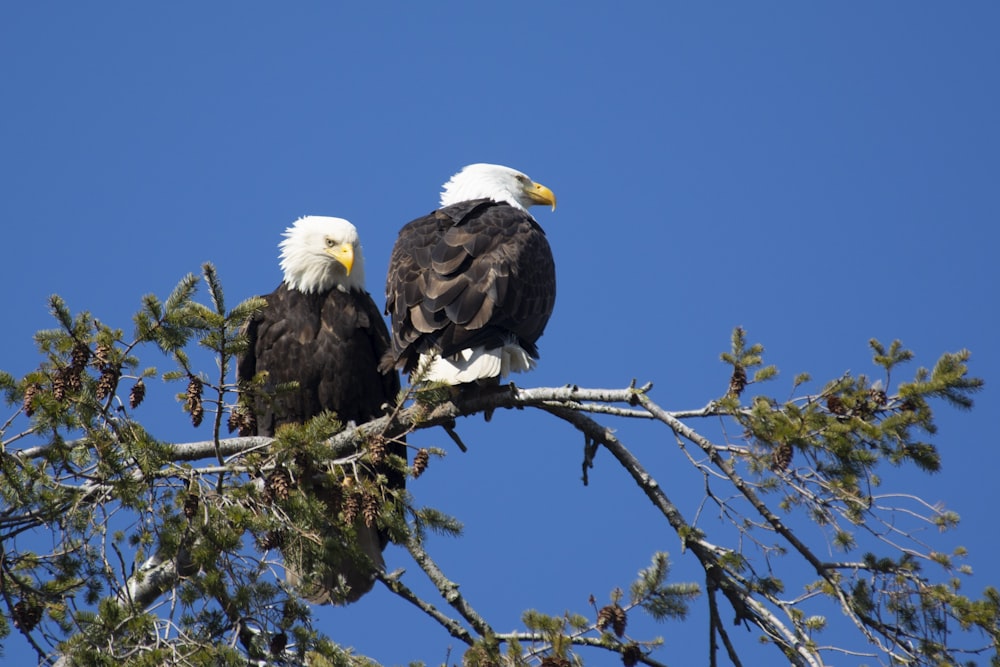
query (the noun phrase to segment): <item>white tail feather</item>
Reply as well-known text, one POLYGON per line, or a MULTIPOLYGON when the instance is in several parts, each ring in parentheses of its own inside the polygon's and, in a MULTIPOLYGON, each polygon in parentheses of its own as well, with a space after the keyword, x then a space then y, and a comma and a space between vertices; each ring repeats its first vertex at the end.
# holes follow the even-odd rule
POLYGON ((504 378, 512 372, 524 372, 532 369, 536 363, 524 349, 511 341, 500 348, 486 349, 482 347, 468 348, 449 358, 442 358, 436 355, 432 359, 427 355, 421 355, 418 367, 427 371, 420 379, 430 382, 440 382, 452 385, 468 383, 490 378, 504 378))

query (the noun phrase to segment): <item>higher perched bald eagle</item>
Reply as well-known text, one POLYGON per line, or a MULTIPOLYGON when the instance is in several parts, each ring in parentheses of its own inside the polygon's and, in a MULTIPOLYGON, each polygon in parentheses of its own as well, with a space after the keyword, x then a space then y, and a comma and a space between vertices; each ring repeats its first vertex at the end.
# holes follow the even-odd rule
MULTIPOLYGON (((282 424, 301 423, 324 411, 334 411, 342 422, 364 423, 383 414, 385 405, 394 403, 400 386, 395 370, 379 371, 378 362, 390 346, 389 335, 381 313, 364 287, 364 259, 356 228, 344 218, 311 216, 299 219, 285 231, 280 247, 284 282, 265 299, 268 306, 247 323, 246 333, 250 342, 247 352, 238 360, 237 377, 248 381, 263 370, 267 373, 265 389, 296 381, 298 388, 271 396, 255 398, 254 405, 258 435, 272 436, 282 424)), ((355 601, 373 586, 372 571, 350 557, 333 534, 325 563, 317 565, 319 585, 305 592, 305 597, 315 603, 355 601), (351 589, 346 599, 334 593, 340 574, 351 589)), ((386 543, 383 535, 359 522, 356 526, 361 547, 376 567, 385 568, 380 554, 386 543)), ((390 484, 398 488, 403 486, 402 474, 388 469, 390 484)), ((336 489, 324 489, 322 480, 310 489, 319 496, 336 493, 336 489)), ((286 563, 289 581, 300 579, 294 563, 286 563)), ((405 450, 397 444, 389 450, 405 458, 405 450)))
POLYGON ((555 270, 551 249, 542 229, 526 209, 536 204, 556 205, 552 191, 511 168, 490 164, 475 164, 465 167, 444 185, 439 209, 402 227, 392 253, 386 287, 386 312, 392 319, 392 351, 382 360, 383 371, 397 367, 410 374, 420 369, 420 379, 454 385, 506 376, 509 372, 530 370, 538 356, 537 343, 552 312, 555 299, 555 270))

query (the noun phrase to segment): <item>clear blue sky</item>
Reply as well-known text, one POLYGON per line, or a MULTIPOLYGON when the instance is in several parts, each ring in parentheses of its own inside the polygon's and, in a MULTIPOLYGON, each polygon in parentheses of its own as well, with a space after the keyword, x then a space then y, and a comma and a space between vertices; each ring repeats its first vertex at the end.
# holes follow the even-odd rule
MULTIPOLYGON (((304 213, 348 217, 359 227, 367 254, 368 287, 380 305, 387 258, 399 226, 435 208, 441 184, 464 164, 484 161, 513 165, 556 191, 558 211, 536 211, 556 254, 560 294, 536 371, 518 384, 623 387, 633 378, 655 381, 654 399, 668 409, 697 408, 725 391, 728 373, 718 359, 734 325, 743 325, 784 373, 769 390, 784 398, 795 373, 809 371, 819 383, 849 370, 873 372, 866 341, 900 338, 929 366, 940 352, 972 349, 972 370, 989 382, 971 414, 941 408, 939 437, 945 470, 932 478, 885 470, 885 476, 961 513, 964 523, 951 539, 972 549, 970 592, 1000 583, 997 561, 994 417, 1000 413, 998 348, 1000 119, 1000 5, 993 3, 522 3, 63 3, 7 3, 0 7, 0 56, 3 96, 0 129, 0 283, 4 284, 1 369, 21 375, 37 364, 31 334, 52 325, 45 302, 52 292, 126 330, 142 293, 164 294, 207 259, 218 267, 231 304, 279 284, 276 244, 284 227, 304 213)), ((418 501, 455 514, 467 524, 467 538, 431 542, 442 566, 498 630, 515 629, 522 609, 587 611, 587 597, 627 583, 657 548, 671 552, 680 582, 701 577, 664 523, 648 530, 654 512, 607 455, 599 456, 588 488, 578 482, 582 440, 570 428, 542 415, 517 413, 459 423, 471 451, 439 461, 411 488, 418 501)), ((330 636, 385 663, 425 662, 460 661, 461 646, 408 605, 379 589, 357 605, 321 615, 330 636), (392 642, 382 636, 386 622, 396 626, 392 642)), ((691 518, 701 498, 701 476, 684 465, 666 431, 619 423, 621 435, 691 518)), ((707 632, 699 620, 653 627, 671 647, 659 656, 670 664, 703 664, 707 632)), ((177 442, 200 438, 176 407, 157 435, 177 442)), ((416 583, 422 575, 401 551, 389 549, 387 561, 416 583)), ((149 393, 168 406, 176 387, 153 384, 149 393)), ((7 642, 8 658, 29 655, 16 635, 7 642)), ((431 433, 420 442, 450 447, 442 433, 431 433)), ((150 350, 144 360, 167 370, 167 363, 150 350)))

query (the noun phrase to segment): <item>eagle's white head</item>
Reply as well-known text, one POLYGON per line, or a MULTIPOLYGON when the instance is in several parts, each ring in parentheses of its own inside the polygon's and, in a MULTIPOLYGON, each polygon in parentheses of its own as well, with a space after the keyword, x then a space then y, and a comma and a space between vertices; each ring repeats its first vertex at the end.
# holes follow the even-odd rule
POLYGON ((335 287, 341 291, 364 290, 364 258, 356 227, 345 219, 322 216, 307 216, 299 219, 282 234, 286 238, 279 244, 281 261, 280 266, 284 273, 284 283, 290 288, 304 293, 323 292, 335 287))
POLYGON ((543 185, 533 182, 527 175, 508 167, 493 164, 477 163, 465 167, 444 184, 440 200, 441 207, 464 201, 485 198, 500 202, 505 202, 523 211, 536 204, 546 204, 555 209, 556 199, 551 190, 543 185))

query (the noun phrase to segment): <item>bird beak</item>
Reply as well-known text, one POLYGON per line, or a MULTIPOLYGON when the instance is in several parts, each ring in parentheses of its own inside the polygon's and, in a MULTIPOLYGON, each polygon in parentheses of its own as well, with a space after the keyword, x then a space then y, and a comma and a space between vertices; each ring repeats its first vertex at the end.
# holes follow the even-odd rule
POLYGON ((336 247, 326 248, 325 252, 329 255, 336 261, 340 263, 345 267, 347 275, 350 275, 354 261, 354 246, 348 242, 336 247))
POLYGON ((525 190, 528 197, 536 204, 542 204, 551 205, 553 212, 556 207, 556 198, 553 192, 547 187, 538 183, 532 182, 525 190))

